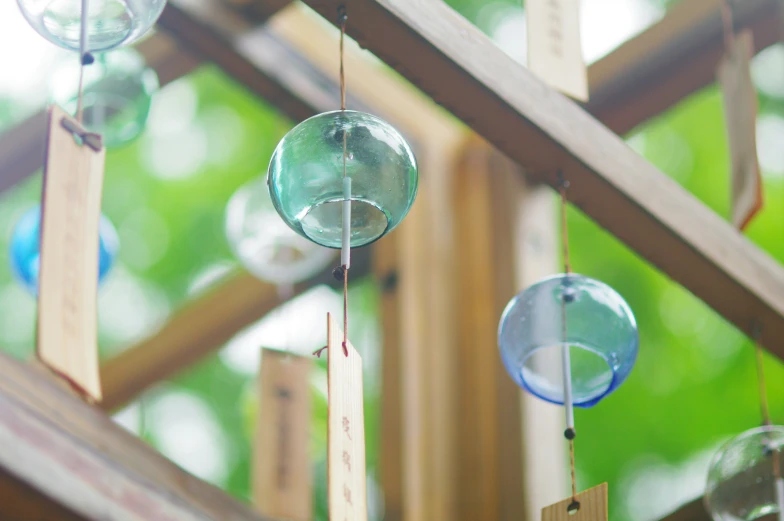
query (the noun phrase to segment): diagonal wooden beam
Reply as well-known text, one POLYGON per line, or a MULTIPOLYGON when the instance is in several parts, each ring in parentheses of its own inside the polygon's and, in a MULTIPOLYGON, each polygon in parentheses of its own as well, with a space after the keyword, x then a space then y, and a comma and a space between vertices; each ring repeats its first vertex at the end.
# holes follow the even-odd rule
POLYGON ((84 521, 102 519, 137 521, 157 520, 178 521, 207 521, 213 519, 237 521, 273 521, 255 513, 217 488, 188 474, 139 439, 118 426, 109 418, 59 386, 49 374, 0 354, 0 444, 9 450, 0 451, 0 519, 34 519, 44 521, 84 521))
POLYGON ((409 0, 308 0, 308 4, 328 20, 333 20, 339 6, 344 4, 349 16, 348 33, 535 176, 555 188, 560 170, 570 182, 569 199, 597 222, 662 271, 694 293, 748 335, 757 325, 763 329, 759 341, 777 356, 784 358, 784 268, 676 183, 640 157, 617 136, 574 103, 549 88, 497 48, 485 35, 443 3, 409 0))
MULTIPOLYGON (((589 68, 590 100, 584 107, 617 134, 624 134, 642 122, 664 111, 690 94, 714 82, 717 65, 724 52, 723 26, 720 11, 721 0, 691 0, 677 3, 661 21, 627 42, 589 68)), ((737 29, 746 28, 752 30, 756 52, 781 41, 782 35, 781 0, 745 0, 733 3, 733 19, 737 29)))
MULTIPOLYGON (((255 322, 283 303, 275 286, 260 281, 243 272, 211 291, 187 304, 172 317, 156 334, 105 362, 101 368, 101 380, 103 384, 103 400, 99 406, 106 411, 115 410, 130 401, 144 390, 156 383, 171 377, 219 348, 239 331, 255 322)), ((332 276, 333 265, 312 278, 294 286, 292 298, 319 284, 326 284, 343 287, 332 276)), ((370 258, 368 248, 356 250, 352 256, 352 276, 358 278, 370 273, 370 258)))

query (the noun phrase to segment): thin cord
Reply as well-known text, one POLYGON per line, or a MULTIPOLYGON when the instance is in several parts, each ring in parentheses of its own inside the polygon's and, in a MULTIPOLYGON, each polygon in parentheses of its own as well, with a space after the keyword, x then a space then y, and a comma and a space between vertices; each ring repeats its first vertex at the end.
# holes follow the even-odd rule
POLYGON ((345 268, 343 274, 343 306, 344 322, 343 326, 344 334, 343 347, 344 355, 348 356, 348 287, 348 268, 345 268))
POLYGON ((571 268, 569 256, 569 244, 567 218, 567 199, 566 192, 569 186, 568 181, 564 180, 562 174, 559 173, 560 183, 561 205, 562 236, 563 246, 564 268, 565 273, 570 274, 571 272, 571 268))
MULTIPOLYGON (((572 513, 580 508, 577 496, 575 461, 575 451, 574 440, 576 436, 574 425, 573 405, 571 379, 571 368, 569 346, 567 342, 567 320, 566 305, 569 299, 565 287, 561 303, 562 318, 563 352, 564 405, 565 407, 567 427, 564 434, 569 443, 571 488, 572 494, 572 502, 566 509, 572 513)), ((571 273, 571 266, 569 254, 569 247, 567 213, 567 197, 566 193, 570 183, 564 179, 563 173, 558 171, 558 179, 560 187, 561 203, 562 236, 564 265, 564 270, 567 275, 571 273)))
POLYGON ((84 70, 84 65, 80 65, 79 79, 78 88, 77 109, 76 113, 76 117, 77 121, 81 124, 83 120, 83 92, 84 70))
POLYGON ((734 42, 735 34, 733 13, 733 9, 730 3, 731 0, 724 0, 722 3, 721 10, 725 48, 729 51, 731 49, 734 42))
POLYGON ((340 25, 341 32, 340 35, 340 73, 339 71, 340 79, 341 103, 341 110, 346 111, 346 90, 345 85, 344 62, 344 41, 347 18, 347 15, 344 6, 340 6, 338 10, 338 18, 340 25))
POLYGON ((574 439, 569 440, 570 460, 570 473, 571 481, 572 501, 574 505, 576 503, 579 507, 579 503, 577 500, 576 479, 575 470, 575 458, 574 439))
MULTIPOLYGON (((344 337, 342 346, 344 355, 348 357, 348 285, 350 262, 350 236, 351 214, 351 180, 347 175, 347 139, 348 129, 344 127, 343 134, 343 187, 344 191, 343 212, 342 249, 343 300, 343 313, 344 317, 343 326, 344 337)), ((346 111, 346 89, 344 65, 344 44, 347 15, 344 6, 339 6, 338 11, 338 18, 340 25, 340 42, 339 46, 340 60, 340 80, 341 110, 346 111)))
POLYGON ((84 68, 88 61, 86 57, 88 53, 87 42, 88 5, 88 0, 81 0, 81 15, 79 55, 80 69, 79 76, 78 93, 76 119, 80 123, 82 123, 83 117, 83 94, 84 68))
POLYGON ((763 354, 761 345, 757 340, 755 349, 756 357, 756 364, 759 390, 762 424, 767 426, 771 425, 770 415, 766 389, 766 385, 763 362, 763 354))

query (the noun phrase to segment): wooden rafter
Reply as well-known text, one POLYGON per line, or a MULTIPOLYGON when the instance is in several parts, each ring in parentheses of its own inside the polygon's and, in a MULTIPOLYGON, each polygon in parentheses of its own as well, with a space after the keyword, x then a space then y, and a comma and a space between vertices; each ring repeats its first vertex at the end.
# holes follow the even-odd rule
POLYGON ((7 449, 0 452, 0 518, 12 520, 33 519, 44 521, 82 521, 102 519, 133 521, 166 520, 171 521, 273 521, 258 515, 217 488, 188 474, 139 439, 115 424, 111 419, 61 387, 49 374, 0 354, 0 444, 7 449))
MULTIPOLYGON (((101 367, 101 377, 103 384, 103 400, 100 407, 108 411, 114 410, 129 402, 147 388, 176 374, 195 363, 227 342, 241 329, 250 325, 270 312, 282 303, 275 287, 243 273, 229 280, 205 295, 189 303, 173 316, 155 335, 110 359, 101 367)), ((333 265, 320 274, 294 287, 293 296, 297 296, 308 289, 320 284, 339 285, 331 274, 333 265)), ((370 272, 369 249, 358 249, 352 255, 352 271, 355 277, 361 277, 370 272)))
MULTIPOLYGON (((621 139, 565 97, 553 91, 496 47, 486 36, 442 2, 419 2, 415 0, 350 0, 344 3, 349 15, 348 33, 462 120, 541 181, 557 187, 557 173, 562 170, 570 183, 569 200, 635 251, 692 292, 747 334, 761 326, 760 342, 779 357, 784 358, 784 269, 697 199, 630 149, 621 139)), ((341 0, 308 0, 308 4, 328 20, 333 19, 341 0)))
MULTIPOLYGON (((269 28, 262 33, 263 37, 272 42, 283 42, 294 41, 296 46, 287 48, 286 53, 298 59, 286 61, 295 66, 284 68, 288 70, 306 70, 304 65, 295 65, 301 62, 309 63, 308 58, 313 61, 308 75, 314 78, 320 77, 325 84, 335 84, 335 78, 324 72, 333 69, 326 60, 332 58, 337 59, 336 54, 329 49, 324 48, 323 40, 329 40, 330 36, 326 35, 320 36, 318 25, 311 23, 304 32, 309 38, 297 38, 298 28, 307 22, 306 17, 293 15, 290 8, 286 13, 274 18, 269 28)), ((614 52, 590 68, 595 99, 601 99, 601 93, 606 89, 617 91, 617 85, 621 84, 624 77, 624 67, 634 55, 644 63, 656 53, 663 55, 652 42, 661 40, 655 34, 666 29, 676 39, 681 39, 689 27, 680 25, 678 19, 668 16, 664 20, 614 52), (640 46, 639 41, 651 43, 651 46, 640 46)), ((361 82, 354 82, 349 78, 353 93, 359 91, 359 96, 349 97, 349 106, 361 106, 363 100, 375 107, 377 111, 407 132, 405 122, 399 120, 394 111, 384 107, 408 107, 403 105, 405 97, 396 96, 390 97, 389 93, 393 91, 383 86, 388 83, 374 81, 378 75, 369 75, 365 70, 364 75, 365 80, 361 82)), ((180 368, 185 367, 184 362, 193 363, 213 349, 217 349, 220 345, 215 345, 211 348, 204 348, 200 342, 193 350, 198 356, 182 358, 183 364, 180 368)), ((143 351, 153 346, 157 350, 161 344, 156 340, 157 336, 133 348, 129 352, 143 351)), ((630 100, 621 96, 614 96, 618 104, 617 109, 609 110, 606 114, 623 113, 630 100)), ((267 46, 258 45, 245 51, 260 68, 263 63, 273 64, 274 60, 261 61, 251 56, 267 46)), ((213 297, 218 302, 226 302, 231 299, 232 293, 227 285, 226 292, 216 291, 213 297)), ((355 53, 348 52, 348 72, 358 69, 358 64, 352 64, 351 60, 356 60, 355 53)), ((109 400, 113 407, 133 397, 132 387, 126 387, 128 395, 119 401, 109 400)), ((648 73, 654 75, 666 60, 653 61, 648 73)), ((186 341, 180 341, 171 333, 168 341, 184 346, 191 345, 186 341)), ((156 53, 146 49, 145 54, 156 57, 159 62, 163 61, 160 51, 156 53)), ((710 0, 692 3, 704 5, 712 4, 710 0)), ((700 12, 705 19, 710 19, 703 8, 700 12)), ((265 306, 259 306, 259 316, 265 312, 265 306)), ((705 76, 700 80, 706 83, 711 81, 709 77, 705 76)), ((608 107, 608 103, 600 103, 597 107, 608 107)), ((638 118, 649 114, 638 112, 638 118)), ((631 121, 632 126, 642 120, 631 121)), ((236 26, 238 22, 232 21, 230 25, 236 26)), ((695 48, 703 45, 696 42, 695 48)), ((429 123, 427 128, 432 128, 433 123, 429 123)), ((244 81, 241 77, 237 76, 238 81, 244 81)), ((760 0, 750 0, 761 4, 760 0)), ((147 385, 155 382, 150 379, 147 385)), ((687 92, 675 89, 678 92, 687 92)))
MULTIPOLYGON (((589 78, 591 97, 585 108, 616 133, 624 134, 642 122, 662 112, 692 93, 714 82, 716 68, 724 51, 723 26, 720 11, 721 0, 690 0, 677 3, 661 21, 627 42, 589 68, 589 78)), ((781 1, 777 0, 746 0, 733 3, 733 17, 736 28, 747 28, 751 30, 757 52, 780 41, 782 37, 781 1)))

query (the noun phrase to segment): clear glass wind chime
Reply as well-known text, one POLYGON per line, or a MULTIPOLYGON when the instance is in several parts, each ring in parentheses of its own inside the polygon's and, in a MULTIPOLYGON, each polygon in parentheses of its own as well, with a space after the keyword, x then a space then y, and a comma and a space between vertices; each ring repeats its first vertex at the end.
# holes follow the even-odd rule
MULTIPOLYGON (((762 325, 759 321, 752 329, 752 338, 755 344, 756 365, 761 417, 761 426, 745 431, 727 442, 714 457, 708 471, 705 499, 705 507, 716 521, 749 521, 769 517, 784 521, 784 481, 781 452, 784 447, 784 426, 772 424, 769 409, 761 343, 762 325)), ((718 71, 726 110, 746 108, 746 114, 734 118, 728 114, 728 124, 733 124, 733 120, 746 116, 752 126, 756 116, 756 98, 749 70, 753 42, 748 29, 736 36, 732 2, 725 0, 721 5, 724 32, 725 54, 718 71), (753 101, 751 106, 745 103, 749 98, 753 101)), ((745 212, 739 220, 735 214, 736 204, 744 198, 735 199, 739 194, 733 193, 733 220, 741 231, 762 204, 761 192, 756 198, 757 203, 751 207, 737 206, 745 212)), ((749 159, 739 151, 737 137, 730 131, 729 140, 733 163, 741 156, 745 166, 749 159)), ((760 184, 756 163, 751 173, 760 184)), ((741 170, 740 175, 748 176, 748 172, 741 170)), ((744 127, 735 121, 736 129, 744 127)), ((733 175, 740 173, 733 167, 733 175)))
POLYGON ((566 211, 568 182, 559 173, 564 265, 564 273, 547 278, 525 289, 511 300, 504 311, 499 324, 498 341, 502 360, 512 379, 522 388, 543 400, 564 406, 566 421, 565 437, 568 441, 570 452, 571 498, 566 507, 571 515, 580 509, 576 484, 574 442, 576 435, 573 407, 591 407, 618 388, 631 372, 637 356, 639 341, 636 323, 630 307, 617 292, 602 282, 572 272, 569 257, 566 211))
POLYGON ((708 470, 705 505, 715 521, 752 521, 763 517, 775 515, 778 521, 784 521, 784 477, 782 473, 782 451, 784 447, 784 426, 771 424, 764 373, 762 348, 758 341, 759 329, 754 336, 762 425, 744 432, 727 442, 714 457, 708 470))
MULTIPOLYGON (((101 145, 111 147, 123 145, 136 138, 145 126, 153 93, 158 87, 158 78, 153 70, 145 66, 143 58, 130 48, 107 53, 113 49, 131 44, 147 32, 159 17, 167 0, 126 1, 122 0, 17 0, 23 16, 39 34, 57 46, 80 53, 78 72, 71 67, 62 68, 54 74, 54 100, 73 113, 89 133, 101 135, 101 145), (78 74, 78 93, 74 96, 69 86, 78 74), (95 63, 97 52, 97 63, 87 71, 85 67, 95 63)), ((22 284, 33 294, 37 294, 40 257, 41 206, 37 205, 25 212, 15 225, 10 242, 10 260, 13 271, 22 284)), ((99 225, 99 282, 103 280, 111 267, 119 247, 117 233, 110 221, 102 214, 99 225)))

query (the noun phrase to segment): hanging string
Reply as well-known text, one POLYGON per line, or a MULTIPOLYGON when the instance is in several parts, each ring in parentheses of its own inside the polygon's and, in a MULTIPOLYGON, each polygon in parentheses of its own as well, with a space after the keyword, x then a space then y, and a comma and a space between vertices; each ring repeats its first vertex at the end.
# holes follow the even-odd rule
POLYGON ((344 6, 341 5, 338 9, 338 20, 340 27, 340 42, 339 46, 340 60, 340 66, 339 70, 340 82, 341 104, 341 110, 346 111, 346 90, 345 85, 344 62, 344 41, 347 18, 347 14, 344 6))
POLYGON ((88 6, 89 0, 81 0, 80 36, 79 51, 79 56, 80 64, 78 90, 76 118, 79 123, 82 123, 83 117, 83 100, 84 70, 85 66, 91 64, 94 60, 93 56, 89 53, 88 44, 88 27, 87 29, 89 15, 88 10, 88 6))
MULTIPOLYGON (((348 128, 343 128, 343 192, 342 215, 342 231, 341 262, 343 281, 343 330, 344 334, 343 345, 344 356, 348 354, 348 284, 350 261, 351 215, 351 179, 347 174, 347 140, 348 128)), ((340 67, 339 71, 340 79, 341 111, 346 111, 346 90, 344 66, 344 44, 347 16, 344 6, 339 6, 338 11, 338 21, 340 25, 340 42, 339 46, 340 62, 340 67)))
POLYGON ((755 350, 757 375, 759 391, 761 416, 763 425, 767 426, 771 425, 770 415, 766 389, 766 384, 763 363, 763 356, 762 347, 758 340, 756 341, 755 350))
MULTIPOLYGON (((771 422, 763 360, 763 350, 759 338, 761 334, 761 328, 758 323, 754 328, 752 333, 755 344, 755 355, 762 424, 764 426, 771 426, 771 422)), ((778 506, 778 521, 784 521, 784 479, 781 474, 780 461, 781 454, 779 449, 771 450, 772 464, 776 502, 778 506)))
POLYGON ((569 443, 570 465, 570 472, 572 501, 567 508, 568 512, 573 513, 579 509, 580 505, 577 499, 574 440, 576 436, 574 425, 574 415, 571 372, 570 347, 567 342, 567 320, 566 305, 573 297, 568 288, 569 281, 568 276, 571 272, 567 218, 567 199, 566 192, 569 186, 560 170, 558 176, 561 199, 561 217, 564 271, 567 276, 561 302, 561 316, 563 345, 562 350, 562 372, 564 391, 564 403, 566 419, 566 428, 564 434, 569 443))
POLYGON ((723 0, 721 7, 721 13, 723 25, 723 31, 725 48, 729 52, 733 46, 735 35, 733 12, 733 7, 731 4, 731 0, 723 0))

